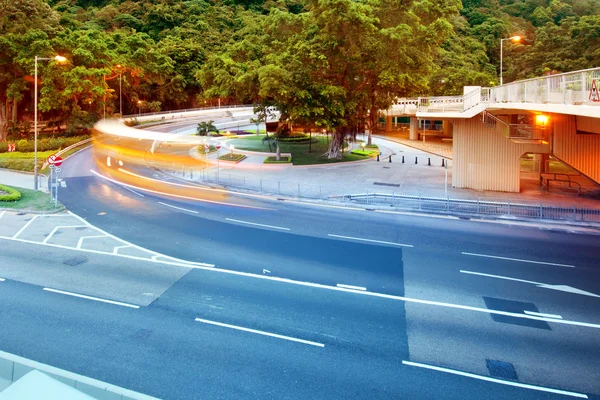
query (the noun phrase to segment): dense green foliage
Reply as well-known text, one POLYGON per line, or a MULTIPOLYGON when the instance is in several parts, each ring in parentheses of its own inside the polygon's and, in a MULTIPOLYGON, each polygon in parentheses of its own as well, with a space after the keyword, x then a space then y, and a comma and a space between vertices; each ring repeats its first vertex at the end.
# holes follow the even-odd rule
POLYGON ((504 42, 504 81, 600 66, 600 4, 599 0, 309 0, 0 0, 0 143, 12 129, 29 132, 33 113, 34 57, 66 56, 67 65, 59 65, 51 59, 38 62, 40 119, 72 131, 89 126, 104 115, 116 115, 122 105, 123 114, 208 105, 248 102, 256 103, 260 112, 256 123, 264 121, 271 105, 280 110, 282 118, 312 129, 327 129, 334 132, 332 156, 338 156, 342 136, 376 123, 378 110, 387 107, 395 97, 461 93, 464 85, 488 86, 498 84, 500 39, 515 35, 524 37, 520 43, 504 42), (119 86, 123 90, 120 104, 119 86))
POLYGON ((0 202, 12 202, 17 201, 21 199, 21 193, 17 190, 11 187, 5 186, 0 184, 0 202))

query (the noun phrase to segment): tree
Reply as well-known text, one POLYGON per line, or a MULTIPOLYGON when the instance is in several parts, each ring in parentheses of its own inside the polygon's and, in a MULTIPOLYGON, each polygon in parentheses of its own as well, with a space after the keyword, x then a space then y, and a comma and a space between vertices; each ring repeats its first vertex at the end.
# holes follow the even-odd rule
POLYGON ((196 134, 199 136, 206 136, 210 134, 210 132, 213 132, 218 133, 219 131, 214 124, 214 120, 209 120, 208 122, 204 121, 203 121, 198 124, 196 134))

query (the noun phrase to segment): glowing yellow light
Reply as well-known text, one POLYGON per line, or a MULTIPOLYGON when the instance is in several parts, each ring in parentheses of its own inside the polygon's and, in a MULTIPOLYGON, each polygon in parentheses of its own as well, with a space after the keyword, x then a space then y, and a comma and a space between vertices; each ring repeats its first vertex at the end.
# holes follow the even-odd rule
POLYGON ((66 63, 67 61, 66 57, 58 55, 56 56, 55 56, 54 60, 59 63, 66 63))
POLYGON ((539 125, 546 126, 548 122, 548 116, 540 114, 538 115, 536 115, 536 124, 539 125))
POLYGON ((514 36, 510 38, 511 40, 515 42, 519 42, 521 40, 521 36, 517 36, 519 35, 515 36, 514 36))

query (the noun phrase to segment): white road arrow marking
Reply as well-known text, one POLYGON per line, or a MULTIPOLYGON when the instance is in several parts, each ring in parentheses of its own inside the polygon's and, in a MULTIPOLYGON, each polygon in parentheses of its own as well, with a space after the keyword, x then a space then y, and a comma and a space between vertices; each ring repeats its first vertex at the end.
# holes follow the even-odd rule
POLYGON ((271 273, 271 271, 266 269, 263 269, 263 274, 267 273, 271 273))
POLYGON ((489 277, 494 278, 514 281, 536 285, 537 287, 560 291, 576 294, 584 295, 592 297, 600 297, 599 295, 579 289, 571 287, 567 285, 553 285, 532 281, 514 278, 496 275, 463 270, 460 270, 461 273, 489 277))

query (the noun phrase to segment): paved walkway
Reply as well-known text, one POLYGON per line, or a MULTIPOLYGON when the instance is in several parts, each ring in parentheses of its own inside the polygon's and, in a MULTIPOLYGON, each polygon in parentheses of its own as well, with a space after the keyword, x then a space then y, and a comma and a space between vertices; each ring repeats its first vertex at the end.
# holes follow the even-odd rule
POLYGON ((33 174, 17 172, 15 171, 0 169, 0 184, 16 187, 28 189, 34 189, 34 178, 33 174))

